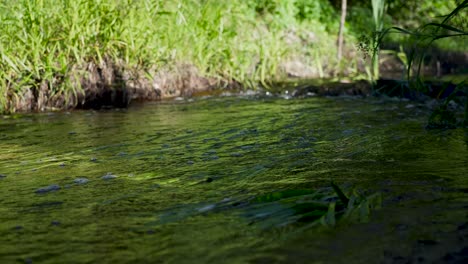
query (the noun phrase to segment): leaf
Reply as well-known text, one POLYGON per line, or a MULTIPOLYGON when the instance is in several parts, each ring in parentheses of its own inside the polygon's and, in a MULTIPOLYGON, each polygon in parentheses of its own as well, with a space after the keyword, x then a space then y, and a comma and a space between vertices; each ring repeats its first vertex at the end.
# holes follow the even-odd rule
POLYGON ((327 214, 325 216, 326 225, 332 227, 336 225, 335 210, 336 203, 335 202, 331 202, 333 203, 330 203, 327 214))
POLYGON ((311 190, 283 190, 285 191, 281 191, 269 193, 259 196, 254 200, 257 202, 272 202, 291 197, 306 195, 315 193, 311 190))
POLYGON ((336 193, 343 204, 347 205, 349 203, 349 199, 337 185, 332 181, 331 184, 332 187, 336 193))
POLYGON ((457 32, 463 34, 467 34, 468 32, 466 32, 461 29, 456 28, 452 26, 440 23, 436 23, 432 22, 432 23, 425 24, 423 28, 427 27, 432 26, 439 28, 442 28, 450 31, 457 32))
POLYGON ((362 202, 359 207, 360 219, 361 222, 368 222, 369 220, 370 212, 369 208, 369 204, 367 200, 366 200, 362 202))

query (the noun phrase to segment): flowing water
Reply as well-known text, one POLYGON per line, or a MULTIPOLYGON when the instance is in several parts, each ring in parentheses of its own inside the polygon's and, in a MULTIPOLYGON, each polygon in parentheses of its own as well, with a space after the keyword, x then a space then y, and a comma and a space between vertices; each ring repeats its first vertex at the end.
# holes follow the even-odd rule
POLYGON ((0 116, 0 263, 412 263, 461 263, 468 259, 468 132, 464 130, 425 130, 428 113, 426 106, 411 102, 377 99, 341 98, 312 98, 304 99, 224 97, 137 105, 125 110, 82 111, 0 116), (361 197, 381 197, 380 206, 364 206, 358 217, 329 219, 331 204, 338 206, 339 201, 330 184, 333 180, 348 194, 360 192, 361 197))

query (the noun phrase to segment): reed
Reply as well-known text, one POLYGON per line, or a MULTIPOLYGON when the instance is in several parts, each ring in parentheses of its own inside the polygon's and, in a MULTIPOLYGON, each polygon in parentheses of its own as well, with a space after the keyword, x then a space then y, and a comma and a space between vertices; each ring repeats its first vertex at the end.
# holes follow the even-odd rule
POLYGON ((379 39, 383 33, 384 23, 384 17, 386 8, 386 4, 385 0, 372 0, 372 9, 374 24, 374 30, 375 30, 372 42, 373 43, 372 54, 372 77, 374 82, 379 79, 379 50, 380 52, 379 43, 379 39))
MULTIPOLYGON (((393 33, 402 34, 409 36, 410 50, 409 55, 405 58, 407 62, 407 78, 410 83, 410 88, 423 92, 428 92, 428 88, 424 84, 421 77, 421 69, 426 51, 437 42, 446 39, 455 39, 459 38, 466 40, 468 33, 466 26, 466 19, 464 15, 468 7, 468 0, 464 0, 457 5, 450 13, 442 17, 441 21, 436 21, 427 23, 414 30, 397 27, 391 27, 383 31, 377 40, 378 46, 382 43, 385 36, 393 33)), ((428 127, 431 128, 468 126, 468 90, 466 80, 459 83, 445 98, 442 103, 432 114, 429 119, 428 127), (448 105, 452 101, 459 105, 463 105, 465 109, 462 121, 457 121, 455 114, 449 109, 448 105)), ((441 93, 445 91, 445 90, 439 92, 441 93)))

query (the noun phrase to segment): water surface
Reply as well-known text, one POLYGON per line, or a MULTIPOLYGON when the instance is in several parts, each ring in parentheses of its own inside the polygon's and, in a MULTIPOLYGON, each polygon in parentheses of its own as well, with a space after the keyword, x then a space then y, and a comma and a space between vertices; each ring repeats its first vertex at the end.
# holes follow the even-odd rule
POLYGON ((273 99, 228 97, 137 105, 125 110, 85 111, 4 116, 0 121, 0 259, 2 263, 296 263, 374 263, 463 261, 468 252, 468 174, 467 131, 462 129, 450 130, 425 130, 428 108, 417 103, 395 100, 344 98, 273 99), (371 210, 368 221, 338 221, 335 227, 326 227, 310 216, 315 211, 299 209, 313 201, 326 206, 338 199, 329 184, 332 179, 347 192, 358 190, 364 195, 380 193, 383 200, 381 210, 371 210))

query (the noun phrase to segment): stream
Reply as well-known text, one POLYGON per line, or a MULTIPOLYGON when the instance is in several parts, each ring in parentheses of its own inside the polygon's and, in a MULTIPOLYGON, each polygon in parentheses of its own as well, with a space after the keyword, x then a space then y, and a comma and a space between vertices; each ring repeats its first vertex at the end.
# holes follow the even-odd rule
POLYGON ((427 130, 425 125, 430 112, 424 104, 402 100, 352 97, 318 98, 278 98, 251 96, 217 97, 135 104, 127 109, 21 114, 0 117, 0 263, 468 263, 468 133, 467 129, 427 130), (332 202, 338 206, 339 198, 331 185, 332 180, 347 194, 356 193, 363 197, 379 197, 377 204, 353 219, 326 220, 332 202))

